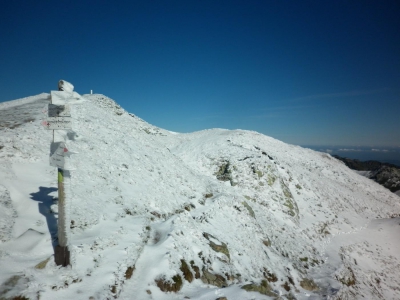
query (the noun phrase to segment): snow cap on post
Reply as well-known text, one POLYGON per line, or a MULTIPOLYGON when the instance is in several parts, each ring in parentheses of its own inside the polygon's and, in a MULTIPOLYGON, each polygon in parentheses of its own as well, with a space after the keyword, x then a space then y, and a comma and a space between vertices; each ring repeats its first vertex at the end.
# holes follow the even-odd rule
POLYGON ((70 83, 64 80, 60 80, 58 83, 58 90, 61 91, 65 91, 71 93, 72 93, 74 89, 74 86, 70 83))

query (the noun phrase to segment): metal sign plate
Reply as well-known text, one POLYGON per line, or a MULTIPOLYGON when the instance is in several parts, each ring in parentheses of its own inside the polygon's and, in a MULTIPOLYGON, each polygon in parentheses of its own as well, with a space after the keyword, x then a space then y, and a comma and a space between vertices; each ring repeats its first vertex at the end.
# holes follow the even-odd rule
POLYGON ((72 118, 70 117, 50 117, 45 120, 43 120, 41 124, 46 128, 44 129, 52 130, 71 129, 72 127, 72 118))
POLYGON ((65 143, 63 142, 52 142, 50 148, 50 155, 49 162, 50 160, 50 165, 61 169, 67 170, 71 170, 70 162, 69 158, 71 154, 75 154, 69 151, 65 143))
POLYGON ((50 165, 55 167, 63 169, 65 166, 65 162, 64 149, 68 149, 65 147, 65 143, 61 142, 57 142, 59 143, 52 143, 50 149, 50 165))
POLYGON ((51 91, 51 100, 52 104, 60 105, 64 105, 72 98, 72 94, 70 92, 62 91, 51 91))
POLYGON ((71 115, 70 105, 61 105, 49 104, 48 107, 48 117, 70 117, 71 115))

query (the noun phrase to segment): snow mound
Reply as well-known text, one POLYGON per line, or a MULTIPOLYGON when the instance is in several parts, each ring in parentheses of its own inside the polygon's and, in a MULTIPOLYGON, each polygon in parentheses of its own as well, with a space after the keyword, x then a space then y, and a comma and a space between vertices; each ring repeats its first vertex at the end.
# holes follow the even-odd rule
MULTIPOLYGON (((352 243, 352 236, 367 238, 368 233, 377 234, 376 228, 370 226, 373 219, 397 220, 400 213, 399 198, 377 184, 353 172, 331 156, 288 144, 252 131, 215 129, 186 134, 173 133, 154 126, 127 112, 111 99, 101 94, 83 95, 78 103, 71 106, 72 130, 56 131, 56 138, 65 139, 69 150, 78 154, 72 156, 70 178, 66 180, 67 206, 72 266, 60 269, 53 263, 53 247, 57 242, 57 177, 55 168, 50 166, 48 157, 52 133, 41 128, 42 109, 49 102, 48 93, 0 104, 2 120, 0 140, 0 265, 0 298, 20 295, 33 299, 39 295, 41 299, 185 299, 216 299, 221 296, 230 299, 318 299, 370 295, 380 299, 400 298, 396 276, 389 277, 377 272, 389 261, 393 266, 399 263, 400 256, 393 252, 380 252, 362 244, 366 239, 352 243), (375 253, 365 260, 362 267, 353 263, 352 256, 375 253), (364 285, 371 271, 381 284, 364 285), (14 119, 31 119, 13 124, 14 119), (377 258, 371 268, 368 262, 377 258), (10 282, 17 282, 13 289, 10 282)), ((390 240, 397 232, 394 223, 383 222, 381 227, 390 240)))

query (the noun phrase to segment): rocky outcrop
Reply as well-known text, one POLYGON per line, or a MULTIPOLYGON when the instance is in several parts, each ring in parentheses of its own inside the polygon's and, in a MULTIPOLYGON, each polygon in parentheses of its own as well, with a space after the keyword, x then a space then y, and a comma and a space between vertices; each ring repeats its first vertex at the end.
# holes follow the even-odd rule
POLYGON ((229 161, 224 161, 219 167, 218 171, 215 174, 217 179, 221 181, 228 181, 230 182, 232 186, 236 185, 233 181, 232 176, 232 172, 231 168, 230 163, 229 161))
POLYGON ((390 190, 395 193, 396 192, 400 190, 400 168, 394 167, 392 167, 384 165, 375 172, 374 172, 372 177, 370 178, 373 179, 390 190))
POLYGON ((226 244, 217 240, 215 237, 210 234, 206 233, 203 233, 203 235, 209 242, 210 247, 215 251, 218 252, 225 254, 230 261, 230 257, 229 250, 226 244), (217 244, 213 241, 219 242, 219 244, 217 244))
POLYGON ((365 171, 363 175, 377 182, 385 187, 394 193, 400 191, 400 167, 392 164, 387 163, 383 163, 376 161, 360 161, 356 159, 352 159, 340 157, 341 156, 334 155, 335 158, 340 160, 346 164, 349 168, 358 171, 365 171))

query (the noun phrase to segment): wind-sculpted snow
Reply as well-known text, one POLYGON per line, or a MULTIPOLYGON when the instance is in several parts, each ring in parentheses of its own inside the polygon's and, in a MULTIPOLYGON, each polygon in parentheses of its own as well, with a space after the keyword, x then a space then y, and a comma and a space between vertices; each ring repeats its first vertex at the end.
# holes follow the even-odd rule
MULTIPOLYGON (((48 93, 0 105, 0 116, 7 116, 0 137, 0 208, 7 207, 0 214, 7 218, 7 223, 0 223, 3 228, 0 245, 0 299, 21 295, 31 299, 156 299, 216 299, 221 296, 230 299, 334 299, 338 297, 355 299, 373 295, 377 299, 400 299, 396 276, 384 276, 379 273, 386 263, 399 264, 399 255, 391 251, 376 253, 376 270, 354 263, 354 253, 371 253, 374 245, 367 237, 358 244, 351 244, 352 237, 364 232, 378 233, 370 222, 375 219, 397 218, 400 213, 398 197, 368 179, 354 173, 329 155, 287 144, 255 132, 236 130, 213 129, 187 134, 175 134, 151 125, 133 114, 128 113, 111 99, 102 95, 87 95, 71 108, 73 130, 56 132, 56 138, 66 139, 69 151, 78 153, 71 157, 71 176, 66 183, 67 204, 72 266, 60 269, 52 262, 53 245, 57 243, 56 228, 57 197, 56 170, 47 163, 52 133, 40 127, 41 111, 48 101, 48 93), (373 287, 365 283, 372 274, 376 277, 373 287), (29 118, 15 126, 12 119, 29 118)), ((381 227, 389 240, 400 230, 382 221, 381 227)))

